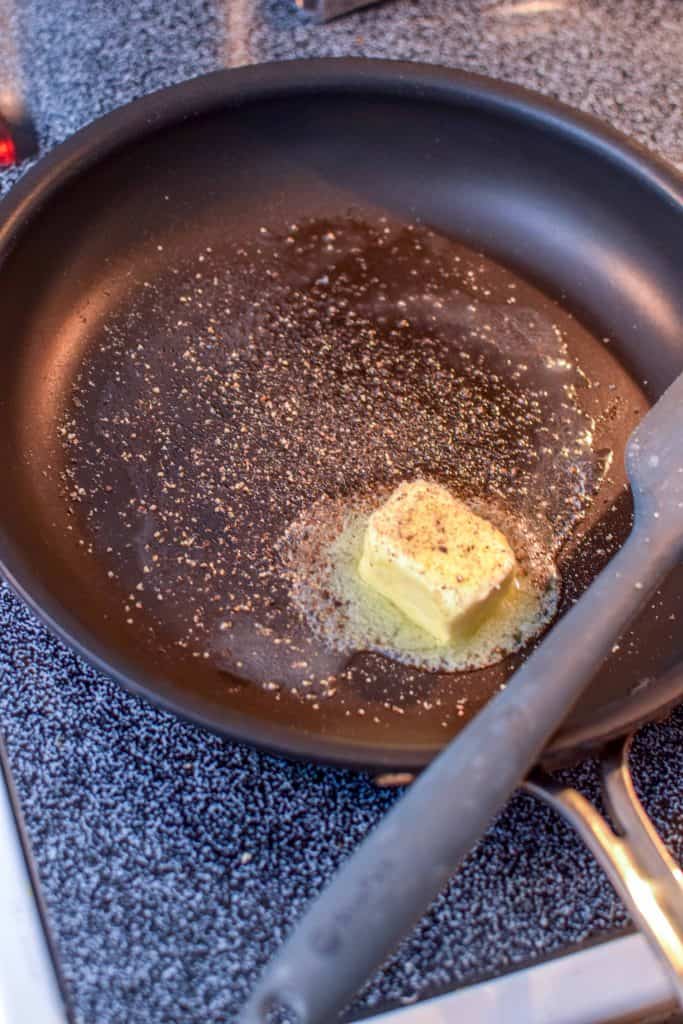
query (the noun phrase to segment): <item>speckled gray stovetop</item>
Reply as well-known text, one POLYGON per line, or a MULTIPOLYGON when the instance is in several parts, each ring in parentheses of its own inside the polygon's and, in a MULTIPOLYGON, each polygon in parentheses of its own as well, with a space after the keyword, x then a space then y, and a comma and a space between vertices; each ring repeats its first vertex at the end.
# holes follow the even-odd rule
MULTIPOLYGON (((230 1021, 262 965, 335 867, 391 803, 393 795, 376 791, 367 779, 317 767, 295 766, 225 743, 144 704, 82 664, 5 589, 0 592, 0 710, 62 960, 79 1022, 94 1024, 211 1024, 230 1021)), ((321 28, 302 23, 285 0, 0 0, 0 77, 20 68, 45 149, 107 110, 149 91, 225 64, 328 54, 381 55, 445 63, 498 76, 550 93, 606 119, 679 164, 683 164, 682 78, 683 16, 677 0, 395 0, 321 28)), ((557 817, 526 797, 518 797, 394 960, 366 989, 364 1009, 466 982, 626 926, 625 914, 590 856, 557 817)), ((633 758, 639 788, 660 832, 679 858, 683 857, 683 713, 642 732, 633 758)), ((591 794, 596 786, 590 764, 572 776, 591 794)), ((0 175, 0 192, 11 185, 12 174, 0 175)))

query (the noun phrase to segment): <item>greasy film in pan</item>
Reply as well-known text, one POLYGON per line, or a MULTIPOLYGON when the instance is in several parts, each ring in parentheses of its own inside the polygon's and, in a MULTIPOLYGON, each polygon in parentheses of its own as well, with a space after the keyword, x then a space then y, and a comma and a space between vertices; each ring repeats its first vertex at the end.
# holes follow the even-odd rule
MULTIPOLYGON (((512 649, 522 647, 555 613, 562 585, 555 563, 608 475, 612 452, 601 440, 615 420, 632 415, 619 401, 620 368, 614 359, 614 389, 599 395, 576 355, 576 341, 598 345, 574 319, 528 284, 478 253, 420 226, 351 215, 345 218, 263 226, 249 241, 202 247, 179 261, 167 261, 160 245, 156 272, 138 284, 133 302, 109 315, 75 379, 59 428, 65 456, 63 490, 80 543, 107 564, 108 579, 120 595, 121 623, 159 651, 204 661, 277 694, 284 688, 311 703, 337 698, 354 682, 379 694, 399 660, 406 697, 414 698, 431 673, 481 667, 488 662, 474 651, 457 663, 429 645, 383 629, 380 614, 370 629, 353 622, 353 601, 329 552, 346 535, 344 556, 353 560, 354 529, 398 483, 422 478, 437 482, 499 523, 547 599, 534 628, 521 633, 512 649)), ((492 644, 486 657, 502 657, 492 644)))

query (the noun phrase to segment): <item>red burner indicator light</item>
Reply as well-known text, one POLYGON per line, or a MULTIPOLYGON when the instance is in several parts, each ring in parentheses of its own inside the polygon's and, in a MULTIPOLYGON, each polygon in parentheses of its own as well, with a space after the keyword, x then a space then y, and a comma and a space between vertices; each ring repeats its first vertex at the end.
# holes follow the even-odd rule
POLYGON ((38 146, 37 137, 31 118, 21 97, 14 93, 3 91, 0 95, 0 170, 20 163, 24 160, 37 154, 38 146))
POLYGON ((0 123, 0 167, 7 167, 17 163, 17 153, 15 144, 11 136, 5 132, 4 126, 0 123))

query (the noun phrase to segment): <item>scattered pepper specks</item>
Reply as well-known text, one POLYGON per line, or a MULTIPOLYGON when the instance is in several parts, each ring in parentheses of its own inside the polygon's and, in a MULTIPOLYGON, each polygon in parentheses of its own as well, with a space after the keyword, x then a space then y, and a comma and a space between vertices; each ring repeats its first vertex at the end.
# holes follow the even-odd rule
MULTIPOLYGON (((262 228, 251 241, 206 248, 150 277, 123 312, 115 312, 103 323, 101 339, 81 367, 60 432, 65 453, 64 494, 88 546, 134 594, 122 600, 125 624, 161 649, 205 659, 258 684, 281 685, 311 702, 341 694, 337 682, 362 671, 323 643, 300 614, 277 550, 289 526, 324 500, 353 500, 426 473, 465 499, 506 507, 555 553, 571 533, 603 477, 607 453, 592 450, 593 421, 581 407, 580 396, 590 385, 566 346, 565 332, 571 318, 554 306, 554 319, 534 308, 528 287, 477 253, 417 226, 394 224, 384 217, 373 223, 349 218, 262 228), (503 302, 512 284, 518 300, 513 311, 503 302)), ((363 686, 380 690, 390 664, 380 656, 362 664, 363 686)))

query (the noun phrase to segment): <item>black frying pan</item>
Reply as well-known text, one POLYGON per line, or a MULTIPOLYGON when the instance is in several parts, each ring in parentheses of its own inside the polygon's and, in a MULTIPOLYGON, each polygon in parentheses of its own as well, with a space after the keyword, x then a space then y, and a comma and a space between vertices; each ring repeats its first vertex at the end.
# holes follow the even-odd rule
MULTIPOLYGON (((616 411, 601 420, 599 444, 614 451, 614 468, 562 558, 566 603, 589 581, 628 532, 630 509, 621 468, 624 440, 648 404, 683 369, 682 186, 677 173, 591 119, 513 87, 461 73, 398 63, 341 60, 301 62, 221 72, 151 95, 102 119, 59 147, 15 188, 0 210, 0 367, 0 447, 6 496, 0 511, 0 556, 5 577, 51 626, 86 657, 137 693, 217 731, 285 754, 380 770, 417 768, 425 764, 504 680, 520 659, 461 676, 435 675, 394 713, 377 694, 351 687, 317 706, 284 688, 274 692, 212 658, 193 657, 173 642, 182 610, 134 609, 139 566, 111 558, 130 541, 130 527, 108 507, 69 496, 60 430, 72 409, 74 380, 93 363, 100 387, 118 371, 109 361, 107 326, 129 322, 130 349, 142 335, 158 339, 161 365, 169 308, 177 306, 179 285, 173 269, 208 246, 219 262, 227 242, 250 244, 261 228, 352 215, 374 223, 383 215, 397 225, 419 222, 498 263, 501 283, 513 271, 531 308, 568 310, 568 342, 591 378, 604 386, 589 398, 600 405, 618 398, 616 411), (146 281, 155 290, 155 303, 140 301, 146 281)), ((678 569, 594 683, 548 751, 548 760, 576 755, 664 711, 683 698, 681 611, 682 575, 678 569)), ((112 491, 121 508, 141 496, 119 475, 112 491)), ((84 442, 94 451, 95 427, 86 423, 84 442)), ((112 400, 120 408, 126 397, 112 381, 112 400)), ((90 459, 85 475, 101 471, 90 459)))

